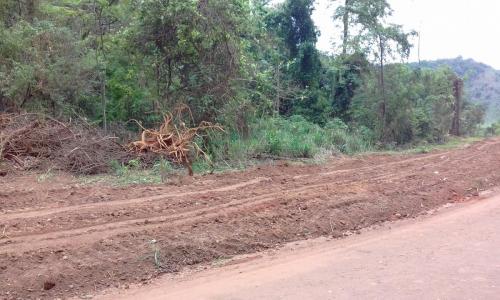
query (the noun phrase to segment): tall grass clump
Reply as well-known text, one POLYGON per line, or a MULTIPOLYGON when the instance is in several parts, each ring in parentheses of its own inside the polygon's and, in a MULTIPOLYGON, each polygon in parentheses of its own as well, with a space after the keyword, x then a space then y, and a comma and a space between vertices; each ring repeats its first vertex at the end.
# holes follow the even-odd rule
POLYGON ((339 119, 334 119, 324 126, 310 122, 301 116, 296 115, 289 118, 277 117, 272 117, 260 119, 251 124, 246 136, 235 131, 223 134, 218 132, 210 136, 209 153, 214 161, 239 162, 251 159, 270 158, 312 158, 321 153, 329 152, 351 154, 372 150, 372 131, 364 129, 353 130, 339 119))

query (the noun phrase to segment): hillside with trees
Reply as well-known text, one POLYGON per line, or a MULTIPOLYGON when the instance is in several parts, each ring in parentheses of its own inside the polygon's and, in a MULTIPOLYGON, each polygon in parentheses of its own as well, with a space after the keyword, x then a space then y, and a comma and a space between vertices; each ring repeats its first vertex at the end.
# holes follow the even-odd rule
MULTIPOLYGON (((462 102, 456 106, 454 84, 466 71, 455 73, 448 69, 415 69, 404 63, 412 49, 410 38, 416 32, 407 32, 399 25, 386 22, 393 10, 385 0, 353 0, 338 2, 332 23, 343 28, 338 54, 325 55, 315 48, 319 33, 311 17, 314 7, 314 0, 288 0, 274 6, 263 0, 5 0, 0 3, 0 110, 4 112, 37 112, 62 120, 81 118, 107 132, 114 133, 118 130, 139 130, 134 120, 147 127, 159 126, 165 114, 183 106, 188 109, 181 126, 194 126, 204 121, 220 124, 225 130, 205 137, 199 143, 210 158, 216 161, 233 162, 262 156, 311 157, 326 151, 353 153, 369 149, 402 147, 423 143, 444 142, 451 130, 454 115, 461 127, 460 134, 474 134, 483 120, 484 111, 471 103, 462 102)), ((471 91, 473 97, 493 98, 494 85, 471 91)), ((480 71, 480 78, 500 76, 480 71)))
POLYGON ((433 61, 425 61, 421 62, 421 67, 436 69, 440 67, 446 66, 452 69, 457 74, 465 79, 465 91, 469 100, 473 103, 476 103, 484 106, 486 110, 486 123, 492 123, 500 120, 500 71, 493 68, 485 64, 477 62, 472 59, 463 59, 461 56, 454 59, 444 59, 433 61))

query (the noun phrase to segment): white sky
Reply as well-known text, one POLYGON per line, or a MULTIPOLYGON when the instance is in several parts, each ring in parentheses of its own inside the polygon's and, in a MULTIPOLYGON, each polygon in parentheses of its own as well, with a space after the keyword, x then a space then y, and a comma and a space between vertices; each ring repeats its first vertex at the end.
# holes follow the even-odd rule
MULTIPOLYGON (((412 29, 420 32, 421 40, 421 49, 420 56, 422 60, 430 60, 442 58, 452 58, 461 56, 485 63, 500 70, 500 0, 388 0, 394 11, 393 16, 388 20, 393 23, 402 24, 408 30, 412 29)), ((334 27, 331 17, 335 8, 331 0, 316 0, 316 8, 314 12, 314 18, 316 25, 321 30, 321 36, 318 43, 318 48, 323 51, 332 51, 332 39, 340 41, 340 30, 334 27)), ((410 61, 417 61, 417 44, 415 39, 415 47, 411 56, 410 61)), ((274 2, 282 2, 279 0, 274 0, 274 2)))

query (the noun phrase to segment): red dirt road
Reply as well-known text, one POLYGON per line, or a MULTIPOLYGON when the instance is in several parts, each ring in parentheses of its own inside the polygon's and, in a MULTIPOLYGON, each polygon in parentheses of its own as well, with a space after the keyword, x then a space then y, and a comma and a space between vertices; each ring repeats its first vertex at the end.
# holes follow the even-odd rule
POLYGON ((215 261, 222 261, 233 256, 277 248, 289 242, 325 236, 340 237, 355 233, 361 229, 382 222, 415 216, 449 202, 460 202, 476 197, 480 191, 492 189, 500 185, 500 139, 490 139, 462 149, 415 155, 370 155, 333 160, 323 165, 300 166, 283 163, 277 166, 265 166, 242 172, 198 177, 190 184, 182 186, 143 186, 123 188, 81 185, 70 178, 59 177, 38 184, 36 176, 0 177, 0 299, 47 299, 94 295, 102 290, 115 287, 126 288, 133 283, 147 283, 162 273, 175 273, 186 267, 203 267, 215 261))
POLYGON ((339 241, 311 241, 298 245, 292 245, 268 255, 243 263, 196 274, 191 278, 162 279, 151 285, 98 297, 102 300, 118 299, 122 300, 145 299, 151 300, 174 299, 192 300, 213 299, 291 299, 491 299, 498 299, 500 291, 500 195, 476 203, 463 205, 446 210, 424 220, 387 224, 383 228, 339 241))

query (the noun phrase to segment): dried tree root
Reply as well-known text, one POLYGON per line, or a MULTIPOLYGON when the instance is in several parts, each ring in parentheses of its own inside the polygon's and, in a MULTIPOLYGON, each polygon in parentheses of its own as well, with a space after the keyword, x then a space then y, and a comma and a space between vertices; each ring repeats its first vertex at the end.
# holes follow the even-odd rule
POLYGON ((208 130, 223 130, 221 126, 207 122, 202 122, 199 126, 192 128, 187 128, 182 121, 178 127, 175 123, 173 115, 169 113, 164 115, 164 120, 159 129, 145 129, 136 121, 143 130, 141 134, 141 140, 133 142, 129 145, 130 151, 134 153, 139 154, 146 152, 151 152, 168 159, 187 168, 190 176, 193 176, 192 161, 202 153, 206 159, 207 156, 195 142, 195 138, 201 136, 201 132, 208 130))

